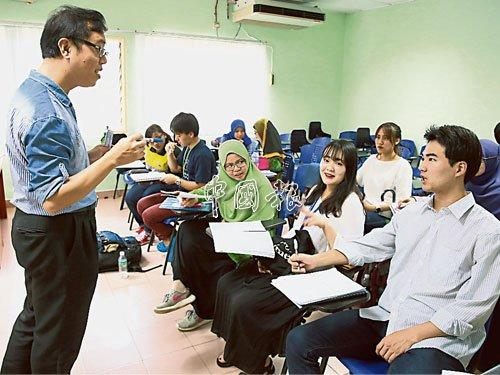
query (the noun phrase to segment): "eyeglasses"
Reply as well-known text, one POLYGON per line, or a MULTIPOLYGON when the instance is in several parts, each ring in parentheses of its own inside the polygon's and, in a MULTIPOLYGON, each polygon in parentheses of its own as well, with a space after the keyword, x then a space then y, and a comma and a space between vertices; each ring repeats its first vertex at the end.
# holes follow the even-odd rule
POLYGON ((94 48, 97 51, 99 58, 102 58, 108 55, 108 53, 105 48, 106 47, 101 46, 84 39, 76 38, 72 38, 73 40, 81 42, 89 46, 94 48))
POLYGON ((224 169, 227 171, 232 172, 235 168, 236 167, 239 169, 244 168, 242 167, 246 166, 246 161, 242 159, 240 159, 240 160, 234 163, 228 163, 224 164, 224 169))

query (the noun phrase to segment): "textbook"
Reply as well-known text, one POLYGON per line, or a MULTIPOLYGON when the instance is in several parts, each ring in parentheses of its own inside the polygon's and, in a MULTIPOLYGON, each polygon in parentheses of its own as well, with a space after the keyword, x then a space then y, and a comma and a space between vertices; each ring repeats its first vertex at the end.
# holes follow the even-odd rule
POLYGON ((270 233, 266 230, 261 221, 251 221, 247 222, 221 222, 223 223, 213 222, 209 223, 215 247, 215 251, 221 253, 230 253, 251 255, 271 258, 275 257, 273 242, 270 233))
POLYGON ((338 271, 335 267, 322 271, 300 274, 294 274, 278 277, 270 283, 288 297, 292 302, 300 308, 305 305, 311 304, 316 302, 333 301, 350 297, 361 296, 366 294, 366 289, 338 271))
POLYGON ((175 211, 198 213, 197 212, 201 213, 205 212, 208 213, 212 211, 212 206, 211 202, 204 202, 196 205, 192 207, 185 207, 180 204, 179 200, 175 197, 168 197, 160 204, 159 208, 164 209, 169 209, 175 211))
POLYGON ((143 182, 156 181, 160 180, 166 176, 166 173, 162 172, 153 171, 151 172, 130 174, 130 177, 133 181, 138 182, 143 182))

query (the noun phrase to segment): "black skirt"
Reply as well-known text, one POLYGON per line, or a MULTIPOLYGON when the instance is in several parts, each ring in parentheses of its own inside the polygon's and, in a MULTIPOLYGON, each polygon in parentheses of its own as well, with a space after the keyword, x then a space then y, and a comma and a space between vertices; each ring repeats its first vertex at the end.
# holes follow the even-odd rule
POLYGON ((224 360, 229 363, 248 373, 262 373, 268 355, 283 354, 287 333, 301 321, 302 314, 301 310, 276 288, 271 285, 271 280, 277 276, 259 273, 255 262, 249 262, 228 273, 221 278, 218 283, 215 313, 211 331, 225 339, 224 360))
POLYGON ((209 226, 209 220, 194 220, 183 222, 180 226, 177 235, 174 257, 172 264, 174 280, 181 280, 185 286, 189 288, 192 294, 196 296, 196 300, 192 304, 197 315, 204 319, 212 319, 214 311, 217 283, 221 276, 234 269, 236 265, 227 254, 215 252, 213 239, 206 234, 206 230, 209 226))

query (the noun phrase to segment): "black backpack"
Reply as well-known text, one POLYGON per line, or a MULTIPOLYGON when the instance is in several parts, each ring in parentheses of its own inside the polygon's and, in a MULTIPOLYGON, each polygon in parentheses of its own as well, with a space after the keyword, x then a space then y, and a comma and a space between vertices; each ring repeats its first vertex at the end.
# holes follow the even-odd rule
POLYGON ((132 236, 126 237, 122 237, 115 233, 110 231, 101 231, 97 233, 98 268, 98 273, 107 272, 118 271, 118 260, 120 251, 124 251, 127 259, 128 267, 128 272, 143 272, 140 263, 142 256, 141 247, 136 239, 132 236), (112 251, 109 251, 111 245, 112 251))

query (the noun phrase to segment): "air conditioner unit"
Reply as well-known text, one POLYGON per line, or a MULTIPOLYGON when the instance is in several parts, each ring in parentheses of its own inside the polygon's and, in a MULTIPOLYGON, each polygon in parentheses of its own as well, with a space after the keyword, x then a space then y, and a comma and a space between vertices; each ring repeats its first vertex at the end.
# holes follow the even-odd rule
POLYGON ((317 7, 301 4, 295 1, 285 2, 287 1, 265 0, 237 0, 233 7, 232 18, 233 22, 240 22, 263 23, 279 26, 284 26, 290 28, 302 28, 320 24, 325 21, 325 14, 317 7))

